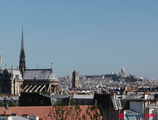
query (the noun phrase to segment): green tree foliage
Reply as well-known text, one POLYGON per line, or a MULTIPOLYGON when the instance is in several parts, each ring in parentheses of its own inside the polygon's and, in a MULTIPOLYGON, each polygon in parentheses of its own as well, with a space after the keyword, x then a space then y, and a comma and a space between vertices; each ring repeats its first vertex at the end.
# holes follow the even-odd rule
MULTIPOLYGON (((54 105, 55 109, 53 112, 53 115, 56 120, 66 120, 68 116, 72 116, 70 117, 74 120, 78 120, 76 119, 83 120, 80 118, 79 117, 82 110, 80 107, 81 106, 75 105, 77 106, 68 106, 63 102, 59 102, 61 103, 56 102, 54 105)), ((85 117, 83 116, 85 118, 87 117, 85 115, 85 117)), ((87 119, 83 119, 85 120, 87 119)))
POLYGON ((89 115, 91 120, 101 120, 101 114, 98 110, 97 106, 94 104, 90 107, 89 105, 86 111, 86 114, 89 115))
POLYGON ((39 93, 49 95, 51 93, 49 92, 42 91, 39 93))
POLYGON ((83 120, 87 120, 87 118, 85 114, 83 114, 82 118, 83 120))
POLYGON ((76 116, 75 120, 78 120, 76 119, 80 116, 81 110, 80 106, 77 105, 75 106, 76 116))
POLYGON ((97 104, 97 108, 98 108, 102 116, 103 116, 103 108, 101 104, 97 104))
POLYGON ((130 75, 126 77, 125 80, 127 82, 131 82, 142 81, 142 79, 137 79, 133 77, 135 76, 130 75))
POLYGON ((118 81, 119 81, 119 76, 116 74, 109 74, 105 75, 106 78, 111 77, 113 79, 111 80, 118 81))
MULTIPOLYGON (((106 78, 111 77, 113 79, 111 80, 118 81, 119 81, 119 76, 116 74, 106 74, 105 76, 106 78)), ((99 75, 94 75, 90 76, 86 76, 86 78, 90 78, 93 79, 97 77, 99 77, 99 75)), ((101 76, 100 75, 100 77, 101 77, 101 76)))
POLYGON ((7 96, 5 95, 9 96, 12 94, 7 93, 1 93, 0 95, 4 95, 7 96))
POLYGON ((69 112, 71 111, 68 110, 68 106, 67 108, 66 103, 62 102, 58 103, 57 101, 54 105, 55 109, 54 116, 56 119, 56 120, 60 119, 61 120, 66 120, 68 115, 71 114, 69 112), (63 115, 66 114, 65 116, 63 115))
POLYGON ((0 102, 0 107, 4 107, 4 106, 3 102, 0 102))
POLYGON ((9 107, 13 107, 17 105, 12 102, 14 101, 9 100, 9 107))

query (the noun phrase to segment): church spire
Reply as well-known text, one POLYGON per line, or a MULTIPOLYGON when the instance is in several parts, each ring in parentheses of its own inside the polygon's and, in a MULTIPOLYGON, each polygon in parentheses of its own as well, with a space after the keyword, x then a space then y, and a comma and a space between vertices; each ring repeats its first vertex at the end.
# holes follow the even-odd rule
POLYGON ((19 68, 22 74, 23 77, 23 75, 26 67, 25 66, 25 56, 24 47, 23 34, 23 25, 22 27, 22 34, 21 47, 20 55, 19 58, 20 56, 19 64, 19 68))
POLYGON ((0 75, 2 72, 2 63, 1 56, 1 52, 0 54, 0 75))
POLYGON ((23 39, 23 24, 22 26, 22 35, 21 46, 21 50, 24 50, 24 46, 23 39))

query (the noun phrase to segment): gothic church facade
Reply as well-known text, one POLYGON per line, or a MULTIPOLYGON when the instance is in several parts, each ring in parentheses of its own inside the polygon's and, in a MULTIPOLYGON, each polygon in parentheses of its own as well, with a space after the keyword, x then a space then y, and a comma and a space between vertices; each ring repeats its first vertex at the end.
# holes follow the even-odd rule
POLYGON ((2 58, 0 53, 0 93, 6 93, 14 95, 17 95, 21 93, 19 92, 43 92, 41 91, 48 92, 58 94, 62 94, 62 91, 60 87, 59 86, 59 81, 58 79, 52 70, 53 69, 26 69, 25 56, 24 46, 23 33, 23 29, 22 27, 22 32, 21 49, 19 59, 19 69, 13 69, 13 65, 11 68, 12 69, 7 69, 7 65, 6 67, 3 71, 2 68, 2 58))

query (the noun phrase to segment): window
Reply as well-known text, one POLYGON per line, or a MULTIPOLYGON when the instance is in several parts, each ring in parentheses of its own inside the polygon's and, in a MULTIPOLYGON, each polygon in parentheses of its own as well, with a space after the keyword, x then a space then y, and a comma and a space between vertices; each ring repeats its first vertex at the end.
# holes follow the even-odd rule
POLYGON ((78 100, 78 104, 81 104, 82 102, 82 100, 78 100))
POLYGON ((76 100, 73 100, 74 104, 76 104, 76 100))

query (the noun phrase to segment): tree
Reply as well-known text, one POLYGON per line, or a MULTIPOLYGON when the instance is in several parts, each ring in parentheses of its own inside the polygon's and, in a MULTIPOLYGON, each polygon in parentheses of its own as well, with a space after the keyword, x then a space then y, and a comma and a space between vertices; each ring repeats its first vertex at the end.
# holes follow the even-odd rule
POLYGON ((79 116, 81 112, 80 106, 76 105, 75 108, 76 113, 76 117, 75 120, 77 120, 77 119, 79 116))
POLYGON ((102 116, 103 116, 103 108, 101 104, 97 104, 97 108, 98 108, 102 116))
MULTIPOLYGON (((77 120, 77 119, 81 120, 82 118, 79 117, 82 110, 79 105, 71 106, 65 106, 67 105, 63 102, 59 102, 61 103, 56 102, 54 105, 55 110, 54 108, 53 113, 53 115, 56 120, 65 120, 69 117, 68 116, 72 118, 70 119, 77 120)), ((83 118, 86 118, 86 116, 82 116, 83 118)), ((85 120, 87 119, 84 119, 85 120)))
POLYGON ((85 114, 83 114, 82 118, 83 120, 87 120, 87 118, 85 114))
POLYGON ((4 107, 4 106, 3 102, 0 102, 0 107, 4 107))
POLYGON ((91 116, 90 117, 90 119, 95 120, 101 120, 101 115, 98 110, 97 105, 94 104, 90 107, 89 105, 86 111, 87 115, 91 116))
POLYGON ((130 75, 126 77, 125 80, 127 82, 132 82, 141 81, 135 78, 133 77, 135 76, 130 75))
POLYGON ((9 107, 13 107, 17 105, 12 102, 14 101, 9 100, 9 107))
POLYGON ((111 79, 115 81, 119 81, 119 76, 116 74, 106 74, 105 76, 106 78, 110 77, 113 78, 111 79))
POLYGON ((49 92, 42 91, 39 93, 49 95, 51 93, 49 92))
POLYGON ((64 102, 59 102, 61 103, 56 102, 54 105, 55 109, 54 116, 56 119, 57 120, 58 120, 58 117, 60 120, 64 120, 67 119, 67 115, 69 115, 70 114, 68 110, 68 108, 64 102))

